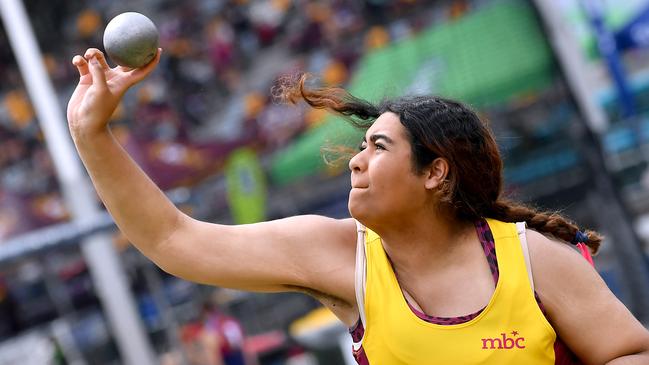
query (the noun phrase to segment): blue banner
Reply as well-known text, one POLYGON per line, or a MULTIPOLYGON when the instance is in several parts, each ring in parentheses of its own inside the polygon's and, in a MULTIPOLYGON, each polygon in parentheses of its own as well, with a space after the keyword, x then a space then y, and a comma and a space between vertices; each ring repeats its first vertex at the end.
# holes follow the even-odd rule
POLYGON ((622 116, 626 117, 634 115, 636 111, 634 100, 627 81, 626 76, 622 62, 619 56, 618 49, 614 35, 606 26, 604 22, 600 0, 584 0, 581 2, 588 19, 589 19, 597 41, 597 45, 601 55, 605 60, 619 96, 621 111, 622 116))
POLYGON ((615 40, 619 51, 629 49, 640 48, 649 46, 649 6, 640 12, 627 24, 615 33, 615 40))

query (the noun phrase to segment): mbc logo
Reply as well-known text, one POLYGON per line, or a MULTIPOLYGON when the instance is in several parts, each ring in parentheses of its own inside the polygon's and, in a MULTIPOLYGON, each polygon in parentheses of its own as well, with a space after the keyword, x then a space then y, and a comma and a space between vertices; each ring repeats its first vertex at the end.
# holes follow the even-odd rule
POLYGON ((508 337, 506 333, 501 333, 501 337, 491 338, 485 338, 481 339, 482 343, 482 349, 507 349, 507 350, 516 348, 521 349, 525 348, 525 337, 516 337, 519 335, 517 331, 512 331, 511 333, 513 337, 508 337))

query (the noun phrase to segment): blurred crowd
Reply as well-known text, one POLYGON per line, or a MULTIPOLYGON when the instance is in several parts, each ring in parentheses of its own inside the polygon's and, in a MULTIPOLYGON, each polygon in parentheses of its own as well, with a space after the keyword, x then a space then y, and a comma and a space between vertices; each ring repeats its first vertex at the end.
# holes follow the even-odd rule
MULTIPOLYGON (((226 315, 210 303, 206 302, 202 309, 199 317, 182 325, 180 337, 184 353, 189 364, 214 365, 252 365, 256 363, 253 356, 246 353, 243 328, 236 318, 226 315)), ((180 353, 175 353, 167 355, 162 361, 166 365, 183 364, 175 358, 180 353)))
MULTIPOLYGON (((65 108, 79 75, 69 62, 74 54, 82 54, 88 46, 102 49, 103 28, 113 16, 125 11, 141 11, 158 25, 163 56, 157 71, 148 79, 129 92, 113 117, 114 133, 139 163, 163 189, 194 184, 209 175, 218 173, 230 151, 245 144, 267 154, 281 147, 304 131, 323 121, 325 113, 281 104, 272 99, 270 89, 278 77, 304 71, 317 75, 320 83, 328 85, 344 85, 352 75, 356 61, 365 53, 416 33, 441 16, 447 17, 454 14, 433 14, 423 0, 308 1, 304 0, 194 0, 190 1, 142 0, 129 2, 102 0, 69 2, 64 0, 43 0, 25 2, 43 54, 43 61, 56 89, 61 108, 65 108)), ((45 147, 41 130, 3 28, 0 38, 0 121, 0 240, 37 227, 67 219, 68 215, 59 190, 52 161, 45 147)), ((468 5, 463 1, 449 1, 451 12, 460 12, 468 5)))

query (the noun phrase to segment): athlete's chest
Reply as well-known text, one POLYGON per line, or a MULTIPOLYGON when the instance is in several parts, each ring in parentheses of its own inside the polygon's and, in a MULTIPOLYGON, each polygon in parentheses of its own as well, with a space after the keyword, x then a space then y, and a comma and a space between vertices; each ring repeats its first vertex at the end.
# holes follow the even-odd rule
POLYGON ((554 338, 551 332, 538 323, 536 316, 526 316, 527 310, 523 310, 521 316, 513 315, 508 311, 503 312, 503 307, 492 304, 472 320, 459 325, 436 325, 415 317, 399 308, 385 307, 384 316, 373 315, 368 324, 364 346, 371 364, 461 364, 504 363, 549 364, 553 363, 553 348, 554 338))

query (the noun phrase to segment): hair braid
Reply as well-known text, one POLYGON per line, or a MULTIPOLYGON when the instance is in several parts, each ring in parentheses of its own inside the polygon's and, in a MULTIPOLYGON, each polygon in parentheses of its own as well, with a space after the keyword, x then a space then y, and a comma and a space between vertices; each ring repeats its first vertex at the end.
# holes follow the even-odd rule
MULTIPOLYGON (((488 215, 489 216, 502 221, 509 222, 525 221, 529 227, 534 229, 542 233, 546 233, 556 238, 567 242, 571 242, 579 229, 577 225, 567 219, 559 214, 552 212, 542 212, 513 201, 505 200, 499 200, 494 203, 492 208, 488 215)), ((589 230, 584 231, 589 240, 585 243, 590 249, 593 254, 597 253, 601 244, 603 237, 595 231, 589 230)))

